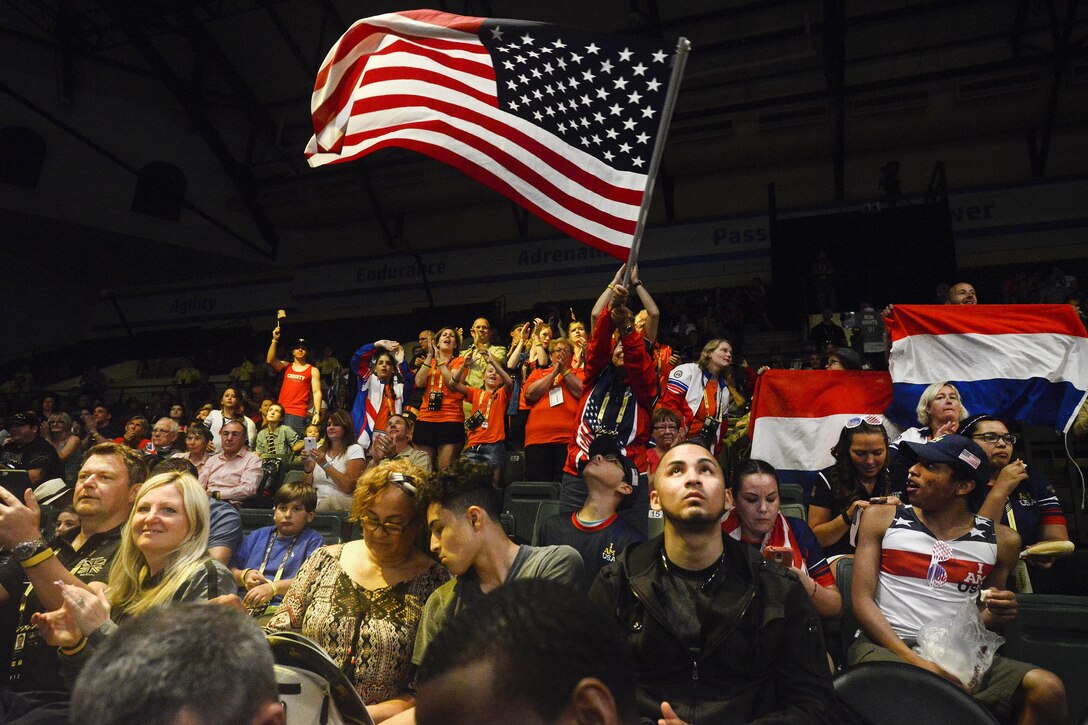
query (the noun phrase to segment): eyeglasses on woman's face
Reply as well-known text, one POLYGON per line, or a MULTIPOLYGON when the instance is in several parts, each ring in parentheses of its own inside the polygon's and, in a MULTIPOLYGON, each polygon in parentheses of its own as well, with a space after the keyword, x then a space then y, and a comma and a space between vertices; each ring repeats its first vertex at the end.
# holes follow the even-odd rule
POLYGON ((975 434, 969 437, 978 439, 991 444, 1001 441, 1010 446, 1014 446, 1018 439, 1018 435, 1010 433, 1000 434, 994 432, 985 432, 987 433, 975 434))

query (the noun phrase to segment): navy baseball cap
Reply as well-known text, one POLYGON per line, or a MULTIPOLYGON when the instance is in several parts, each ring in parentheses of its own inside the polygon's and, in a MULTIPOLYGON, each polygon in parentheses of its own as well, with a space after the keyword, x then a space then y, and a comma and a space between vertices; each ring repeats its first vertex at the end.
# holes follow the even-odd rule
POLYGON ((988 483, 990 476, 990 468, 987 454, 983 450, 975 441, 957 434, 949 434, 925 443, 904 441, 906 448, 900 447, 900 452, 912 463, 918 459, 949 465, 960 474, 968 478, 981 487, 988 483))

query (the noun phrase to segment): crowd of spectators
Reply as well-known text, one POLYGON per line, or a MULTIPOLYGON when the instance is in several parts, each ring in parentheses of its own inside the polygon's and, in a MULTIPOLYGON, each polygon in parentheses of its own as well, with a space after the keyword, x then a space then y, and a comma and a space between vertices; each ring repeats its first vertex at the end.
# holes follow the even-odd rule
MULTIPOLYGON (((874 349, 872 304, 842 318, 851 335, 825 310, 795 359, 776 351, 751 365, 743 354, 744 329, 770 329, 766 289, 757 278, 744 289, 656 300, 637 270, 621 268, 586 312, 547 306, 532 317, 410 330, 400 339, 363 339, 344 367, 328 346, 315 355, 307 338, 271 329, 264 358, 243 357, 220 392, 197 364, 181 367, 168 389, 107 405, 108 380, 94 367, 71 394, 33 394, 5 411, 0 462, 27 475, 0 489, 0 543, 10 552, 0 564, 0 645, 10 650, 7 687, 0 688, 0 721, 66 722, 70 691, 123 628, 164 606, 199 601, 242 609, 271 629, 299 631, 325 649, 377 722, 432 722, 476 706, 442 681, 473 662, 451 638, 506 637, 500 626, 473 619, 489 609, 526 606, 487 597, 514 580, 552 580, 569 599, 596 604, 612 645, 632 658, 634 690, 612 705, 624 722, 638 716, 668 722, 839 722, 831 672, 870 659, 902 659, 958 683, 956 676, 910 650, 921 628, 983 592, 982 620, 992 627, 1015 618, 1016 596, 1006 582, 1016 566, 1050 567, 1050 556, 1019 556, 1028 544, 1070 539, 1053 487, 1015 456, 1015 423, 962 408, 954 385, 934 380, 918 407, 920 426, 891 441, 878 410, 847 423, 802 517, 784 515, 777 473, 771 464, 745 456, 743 438, 754 381, 766 367, 854 370, 881 366, 884 342, 874 349), (503 528, 500 487, 510 451, 524 451, 527 480, 559 483, 559 512, 542 523, 539 547, 514 542, 503 528), (861 638, 845 652, 820 633, 843 612, 832 561, 857 555, 861 638), (329 546, 307 526, 322 511, 341 511, 360 524, 363 539, 329 546), (272 507, 275 524, 243 536, 239 508, 272 507), (663 520, 663 534, 647 540, 650 512, 663 520), (929 569, 908 563, 933 550, 929 569), (302 478, 281 482, 296 467, 302 478), (426 535, 432 557, 418 545, 426 535)), ((997 715, 1044 722, 1065 716, 1062 680, 1044 669, 1004 659, 973 693, 997 715)), ((974 286, 960 281, 939 291, 945 304, 978 304, 974 286)), ((1077 285, 1056 271, 1036 287, 1050 300, 1060 282, 1066 302, 1077 285)), ((554 697, 597 702, 577 683, 554 697)), ((18 392, 34 392, 30 370, 18 373, 18 392)))

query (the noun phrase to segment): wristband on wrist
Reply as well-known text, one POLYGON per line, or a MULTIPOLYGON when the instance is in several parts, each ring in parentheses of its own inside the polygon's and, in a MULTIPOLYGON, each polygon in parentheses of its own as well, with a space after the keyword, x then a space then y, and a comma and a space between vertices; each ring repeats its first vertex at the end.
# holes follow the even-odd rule
POLYGON ((852 526, 852 521, 848 513, 848 509, 842 513, 842 518, 847 526, 852 526))
POLYGON ((19 562, 24 569, 29 569, 47 560, 55 555, 55 553, 51 546, 46 548, 46 549, 32 556, 25 560, 19 562))
POLYGON ((810 598, 814 598, 815 595, 818 587, 819 586, 817 582, 813 579, 813 586, 812 590, 809 595, 810 595, 810 598))
POLYGON ((71 647, 60 647, 59 650, 61 654, 69 656, 77 654, 84 649, 88 642, 87 636, 83 636, 76 644, 71 647))
POLYGON ((636 281, 631 283, 632 290, 639 287, 642 286, 643 283, 640 281, 636 281))

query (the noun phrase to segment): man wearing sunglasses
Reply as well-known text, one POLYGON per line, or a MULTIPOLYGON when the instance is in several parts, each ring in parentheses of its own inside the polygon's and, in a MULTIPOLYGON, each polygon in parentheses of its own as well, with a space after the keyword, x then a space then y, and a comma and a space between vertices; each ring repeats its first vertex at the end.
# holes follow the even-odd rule
MULTIPOLYGON (((929 623, 950 620, 965 602, 978 599, 984 624, 991 627, 1016 619, 1016 594, 1003 588, 1020 552, 1020 538, 1013 530, 972 513, 982 502, 990 476, 987 454, 974 440, 958 435, 947 435, 926 443, 906 442, 901 449, 910 464, 906 488, 912 505, 873 506, 865 510, 859 530, 852 585, 854 614, 863 632, 848 651, 849 664, 877 661, 903 661, 931 671, 959 685, 967 686, 938 664, 925 659, 912 649, 921 628, 929 623)), ((1028 723, 1063 722, 1066 716, 1065 688, 1056 674, 996 655, 990 669, 975 683, 974 697, 1001 720, 1028 723)))

